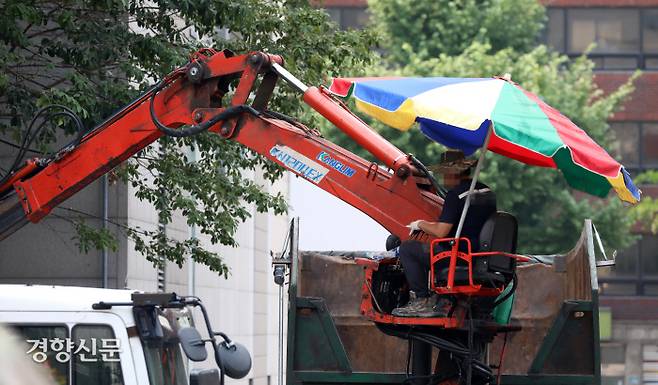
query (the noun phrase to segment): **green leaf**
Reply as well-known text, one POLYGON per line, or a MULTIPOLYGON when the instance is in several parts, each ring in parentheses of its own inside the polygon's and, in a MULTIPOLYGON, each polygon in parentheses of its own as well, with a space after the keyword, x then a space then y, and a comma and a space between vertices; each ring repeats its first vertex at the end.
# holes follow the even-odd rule
MULTIPOLYGON (((153 79, 159 79, 188 60, 190 53, 203 46, 232 50, 238 53, 259 50, 283 55, 290 71, 309 84, 318 84, 328 76, 364 67, 372 61, 376 34, 372 31, 337 31, 323 10, 312 8, 307 1, 213 0, 172 2, 163 0, 123 0, 47 2, 37 3, 9 0, 0 4, 0 89, 7 102, 0 107, 10 123, 0 122, 0 129, 20 139, 36 109, 54 103, 67 105, 83 118, 86 127, 93 127, 137 97, 153 79), (219 26, 232 32, 229 39, 217 31, 219 26), (191 38, 190 31, 194 31, 202 37, 201 41, 191 38)), ((253 205, 258 212, 285 213, 287 208, 284 195, 272 193, 246 176, 245 171, 262 170, 264 180, 271 183, 281 177, 283 171, 280 167, 232 142, 226 141, 213 134, 204 134, 193 138, 179 139, 163 138, 159 143, 163 153, 154 145, 114 170, 113 177, 134 187, 136 198, 157 209, 160 220, 166 224, 171 222, 175 213, 182 212, 188 224, 197 226, 199 232, 217 244, 236 246, 235 233, 239 225, 251 215, 253 205), (200 161, 193 164, 186 160, 188 146, 197 147, 200 161)), ((153 263, 161 263, 160 255, 180 265, 187 254, 224 277, 230 272, 220 255, 209 251, 195 240, 173 240, 162 234, 115 223, 113 228, 132 240, 136 250, 153 263)), ((78 223, 76 241, 82 251, 115 246, 109 233, 78 223)), ((284 86, 275 92, 270 108, 289 115, 305 118, 307 114, 298 96, 284 86)), ((44 136, 44 146, 52 145, 55 139, 73 133, 70 125, 62 121, 50 128, 51 135, 44 136)))
MULTIPOLYGON (((373 28, 386 36, 383 41, 386 51, 379 66, 369 68, 366 75, 473 77, 488 77, 510 73, 513 80, 539 96, 569 117, 605 148, 614 154, 615 138, 606 121, 633 90, 633 82, 639 74, 634 74, 617 90, 605 96, 593 80, 593 63, 584 56, 571 60, 535 42, 545 20, 544 9, 537 0, 473 0, 420 2, 407 0, 371 0, 369 4, 373 14, 373 28)), ((625 248, 637 239, 629 233, 635 217, 614 196, 601 200, 570 190, 558 170, 536 168, 493 154, 487 154, 482 179, 496 191, 499 209, 514 213, 519 219, 519 251, 526 253, 555 253, 567 251, 576 244, 584 218, 592 218, 607 245, 613 248, 625 248)), ((427 165, 435 164, 444 148, 424 137, 419 130, 413 129, 403 133, 366 118, 381 134, 405 152, 412 153, 427 165)), ((329 139, 347 147, 365 157, 371 158, 333 128, 324 124, 324 132, 329 139)), ((344 73, 348 77, 356 74, 344 73)))

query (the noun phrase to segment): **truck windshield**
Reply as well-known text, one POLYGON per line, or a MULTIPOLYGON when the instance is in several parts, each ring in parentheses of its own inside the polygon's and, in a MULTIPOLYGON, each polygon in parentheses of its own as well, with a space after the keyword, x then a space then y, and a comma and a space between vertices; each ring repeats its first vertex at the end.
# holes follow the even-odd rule
POLYGON ((147 366, 149 378, 149 384, 154 385, 188 385, 188 377, 186 367, 186 359, 180 346, 177 334, 177 330, 183 326, 190 326, 191 319, 187 310, 168 309, 161 312, 158 318, 163 330, 164 338, 160 341, 143 344, 145 358, 147 366))

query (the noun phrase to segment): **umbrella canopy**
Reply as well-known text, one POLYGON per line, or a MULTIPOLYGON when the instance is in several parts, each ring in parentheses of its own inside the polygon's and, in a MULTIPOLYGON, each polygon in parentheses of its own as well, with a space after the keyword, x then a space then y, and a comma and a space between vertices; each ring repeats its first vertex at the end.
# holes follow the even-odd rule
POLYGON ((468 156, 484 145, 489 132, 487 149, 528 164, 560 169, 571 187, 604 198, 613 187, 621 200, 634 204, 640 200, 640 191, 633 183, 628 172, 581 129, 558 111, 544 103, 540 98, 509 80, 501 78, 337 78, 332 81, 330 92, 342 97, 353 96, 359 109, 388 125, 401 130, 409 130, 417 121, 421 131, 428 137, 448 147, 463 150, 468 156))

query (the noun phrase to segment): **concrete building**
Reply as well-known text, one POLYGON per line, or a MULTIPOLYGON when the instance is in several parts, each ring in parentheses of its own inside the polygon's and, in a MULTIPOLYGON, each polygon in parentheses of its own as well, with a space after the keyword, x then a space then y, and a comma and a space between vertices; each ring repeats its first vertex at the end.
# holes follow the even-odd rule
MULTIPOLYGON (((596 65, 596 82, 605 91, 611 91, 625 82, 634 70, 639 69, 644 72, 635 84, 636 90, 621 110, 610 119, 611 128, 615 131, 619 144, 616 155, 634 176, 648 170, 658 169, 658 110, 655 105, 658 98, 658 0, 540 0, 547 8, 547 27, 540 39, 557 51, 573 57, 581 55, 593 42, 597 45, 589 55, 596 65)), ((642 238, 634 245, 617 256, 617 267, 600 271, 601 303, 602 334, 602 372, 604 384, 631 385, 658 383, 658 259, 658 235, 642 234, 642 238)), ((360 28, 367 23, 367 0, 326 0, 321 3, 341 28, 360 28)), ((644 196, 658 196, 658 186, 642 185, 644 196)))
MULTIPOLYGON (((644 72, 636 83, 636 90, 621 110, 610 119, 611 128, 615 131, 619 142, 618 156, 633 176, 648 170, 658 169, 658 114, 652 101, 658 99, 658 7, 658 1, 591 0, 587 1, 556 0, 546 2, 549 20, 546 35, 547 42, 559 51, 571 55, 581 54, 593 41, 597 45, 589 56, 596 64, 596 81, 605 92, 611 90, 623 83, 634 70, 639 69, 644 72)), ((603 324, 602 336, 606 337, 601 346, 603 384, 648 384, 658 382, 658 315, 655 311, 658 302, 658 235, 642 234, 642 238, 634 245, 617 256, 618 266, 600 273, 602 319, 610 319, 603 324)), ((646 196, 658 196, 658 186, 640 186, 646 196)))
MULTIPOLYGON (((278 344, 278 287, 273 282, 270 261, 270 250, 280 251, 288 228, 288 217, 256 212, 254 205, 247 206, 252 216, 239 227, 236 236, 239 247, 235 248, 213 245, 203 235, 198 238, 209 249, 220 253, 232 271, 227 280, 201 265, 187 263, 181 268, 169 261, 163 269, 157 269, 133 248, 116 226, 109 226, 119 240, 118 251, 107 253, 107 270, 103 268, 103 251, 92 250, 87 254, 79 253, 74 237, 76 233, 70 221, 82 212, 92 215, 95 219, 87 219, 88 224, 100 227, 104 200, 103 180, 98 180, 65 202, 39 224, 29 224, 0 243, 0 283, 15 283, 69 285, 104 287, 104 280, 108 288, 128 288, 149 291, 173 291, 183 295, 192 294, 199 296, 207 306, 215 329, 225 332, 233 339, 245 345, 252 354, 253 368, 247 377, 239 381, 227 379, 229 383, 255 385, 276 384, 278 344)), ((122 223, 148 230, 158 229, 158 218, 155 209, 137 199, 133 187, 122 184, 110 185, 107 192, 108 218, 111 222, 122 223)), ((266 191, 279 191, 288 196, 288 174, 274 185, 270 185, 259 172, 250 172, 246 177, 262 185, 266 191)), ((168 236, 181 240, 190 237, 191 232, 182 216, 178 214, 166 229, 168 236)), ((209 358, 201 366, 214 365, 209 358)))

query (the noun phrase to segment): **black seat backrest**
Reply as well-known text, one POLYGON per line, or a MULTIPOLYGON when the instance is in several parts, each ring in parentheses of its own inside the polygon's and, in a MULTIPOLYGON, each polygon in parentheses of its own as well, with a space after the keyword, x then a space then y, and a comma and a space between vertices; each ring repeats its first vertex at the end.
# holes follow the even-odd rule
MULTIPOLYGON (((492 215, 485 223, 480 233, 480 252, 485 252, 496 251, 516 254, 518 225, 516 218, 512 215, 508 213, 499 211, 492 215)), ((512 258, 502 255, 494 255, 486 257, 480 258, 475 261, 475 270, 481 272, 494 272, 508 274, 512 274, 516 266, 516 260, 512 258)))
POLYGON ((516 218, 512 215, 506 212, 498 211, 487 219, 480 233, 480 251, 498 251, 510 253, 516 253, 517 241, 518 224, 516 218))
MULTIPOLYGON (((518 225, 515 217, 509 213, 501 212, 496 212, 487 219, 480 233, 480 247, 479 252, 493 252, 516 253, 518 225)), ((500 254, 495 254, 487 256, 473 258, 473 281, 477 284, 482 284, 488 287, 498 287, 507 285, 512 279, 516 268, 516 259, 500 254)), ((469 283, 467 267, 458 265, 456 269, 455 283, 459 285, 465 285, 469 283)), ((442 266, 434 278, 439 286, 446 285, 449 270, 447 266, 442 266)))

